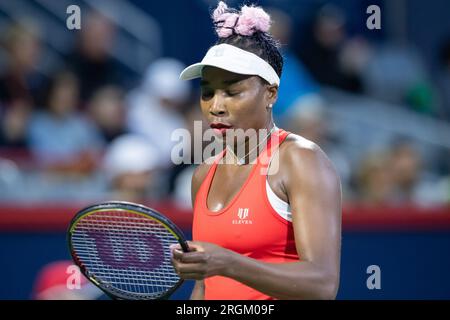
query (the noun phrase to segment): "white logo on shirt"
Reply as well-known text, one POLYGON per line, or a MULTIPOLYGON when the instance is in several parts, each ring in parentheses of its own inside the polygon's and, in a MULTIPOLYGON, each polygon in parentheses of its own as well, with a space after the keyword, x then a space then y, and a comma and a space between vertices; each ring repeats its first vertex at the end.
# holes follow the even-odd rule
POLYGON ((238 216, 241 220, 246 218, 248 217, 248 213, 249 209, 247 208, 239 208, 238 211, 238 216))
POLYGON ((252 224, 252 220, 248 219, 247 219, 249 215, 249 208, 239 208, 238 211, 237 215, 239 218, 239 220, 236 219, 232 220, 232 224, 252 224))

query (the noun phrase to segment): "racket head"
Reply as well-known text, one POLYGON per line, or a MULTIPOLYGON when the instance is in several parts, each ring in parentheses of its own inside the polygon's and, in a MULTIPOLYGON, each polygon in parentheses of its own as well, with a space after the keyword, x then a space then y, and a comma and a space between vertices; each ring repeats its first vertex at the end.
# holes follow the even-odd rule
POLYGON ((189 250, 186 240, 181 230, 171 221, 158 211, 139 204, 121 201, 109 201, 84 208, 76 214, 69 225, 68 233, 68 242, 70 253, 74 262, 79 266, 80 270, 88 279, 112 298, 117 299, 140 300, 167 299, 183 282, 174 269, 171 263, 171 254, 169 245, 178 242, 185 253, 189 250))

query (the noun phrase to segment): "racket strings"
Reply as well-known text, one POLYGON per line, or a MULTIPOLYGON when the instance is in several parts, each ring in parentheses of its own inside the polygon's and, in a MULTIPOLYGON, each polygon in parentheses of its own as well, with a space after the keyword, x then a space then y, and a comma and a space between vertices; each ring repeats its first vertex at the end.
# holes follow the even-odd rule
POLYGON ((79 220, 72 232, 72 245, 80 261, 94 278, 110 290, 135 297, 150 298, 157 298, 166 292, 178 283, 180 279, 173 269, 169 252, 169 245, 178 242, 177 238, 163 225, 156 220, 144 217, 136 213, 122 210, 92 213, 79 220))

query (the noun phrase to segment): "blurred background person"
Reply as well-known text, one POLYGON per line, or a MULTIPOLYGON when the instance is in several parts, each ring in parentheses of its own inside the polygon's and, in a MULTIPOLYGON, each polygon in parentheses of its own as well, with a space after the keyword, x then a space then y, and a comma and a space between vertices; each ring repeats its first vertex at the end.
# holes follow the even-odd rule
POLYGON ((271 26, 270 32, 281 44, 281 49, 284 59, 284 63, 283 72, 281 76, 281 82, 284 84, 279 88, 278 97, 275 108, 273 110, 274 119, 279 126, 285 125, 288 119, 300 109, 304 107, 308 107, 310 104, 323 103, 319 85, 313 79, 303 64, 292 51, 291 44, 292 31, 293 25, 292 18, 286 13, 280 9, 272 8, 267 11, 274 21, 271 26))
POLYGON ((165 185, 160 174, 160 163, 158 150, 145 138, 141 136, 131 134, 127 134, 117 138, 110 144, 105 153, 103 160, 103 169, 106 175, 109 190, 106 197, 111 200, 117 200, 135 202, 144 202, 148 200, 157 199, 164 193, 165 185))
POLYGON ((314 142, 325 151, 339 173, 343 191, 344 198, 346 198, 349 192, 349 185, 352 172, 352 165, 351 160, 345 153, 342 147, 342 141, 339 140, 339 137, 333 129, 332 120, 325 106, 325 101, 321 98, 316 99, 311 99, 304 105, 289 112, 289 121, 286 121, 286 126, 290 131, 299 133, 305 138, 314 142))
POLYGON ((161 157, 162 165, 168 167, 172 167, 171 155, 172 149, 176 143, 171 140, 172 133, 178 129, 188 128, 184 114, 185 109, 188 105, 190 97, 190 85, 179 79, 179 75, 184 68, 184 64, 175 59, 168 58, 164 58, 155 61, 148 67, 142 80, 141 86, 132 91, 128 97, 128 114, 127 119, 128 129, 130 132, 140 134, 146 137, 157 149, 161 157))
POLYGON ((445 192, 439 184, 439 178, 432 173, 425 171, 424 162, 420 152, 414 146, 409 140, 402 138, 397 138, 390 145, 380 151, 373 151, 365 155, 360 162, 355 177, 355 185, 357 193, 354 201, 375 205, 408 206, 415 206, 419 207, 432 206, 445 201, 445 192))
POLYGON ((1 110, 0 119, 0 147, 16 148, 20 148, 24 149, 28 148, 27 133, 29 122, 31 116, 32 110, 31 106, 27 104, 17 103, 12 106, 5 108, 1 110))
POLYGON ((387 153, 383 151, 376 152, 371 152, 364 157, 359 165, 355 175, 355 181, 357 193, 354 195, 354 199, 358 199, 357 202, 367 205, 377 206, 389 205, 392 201, 391 196, 394 190, 394 184, 389 167, 389 159, 387 153))
POLYGON ((112 21, 105 15, 100 12, 93 10, 84 15, 82 21, 82 26, 77 40, 73 49, 66 57, 66 64, 76 75, 80 81, 80 95, 82 104, 79 106, 84 108, 84 103, 89 100, 94 92, 100 88, 107 85, 122 85, 126 76, 118 65, 111 56, 111 52, 116 38, 116 27, 112 21))
POLYGON ((2 41, 7 54, 7 59, 6 67, 0 76, 0 101, 5 107, 10 108, 26 106, 30 108, 41 101, 42 95, 47 79, 45 75, 38 70, 37 66, 39 65, 41 53, 41 43, 39 39, 39 26, 30 19, 27 18, 10 25, 3 33, 2 41))
POLYGON ((7 59, 5 68, 0 73, 0 146, 8 147, 23 148, 27 148, 26 134, 26 130, 30 116, 36 103, 41 102, 43 92, 47 82, 46 76, 39 71, 37 67, 40 61, 41 51, 41 44, 39 38, 39 27, 30 18, 22 19, 8 26, 4 31, 1 38, 2 43, 5 50, 7 59))
POLYGON ((124 92, 120 87, 110 85, 99 88, 98 90, 94 92, 91 98, 87 103, 86 112, 88 116, 93 122, 99 132, 100 132, 102 139, 105 143, 109 143, 119 136, 127 132, 126 123, 126 110, 124 92))
POLYGON ((362 84, 359 74, 353 72, 352 68, 344 68, 341 58, 341 54, 346 45, 349 40, 349 36, 346 28, 347 18, 345 12, 337 6, 331 3, 327 3, 318 9, 312 19, 311 23, 305 28, 302 41, 299 41, 295 47, 295 52, 311 73, 316 81, 322 84, 338 88, 346 91, 355 92, 362 92, 362 84))
POLYGON ((390 191, 393 203, 398 204, 414 205, 418 206, 435 205, 444 201, 445 196, 438 186, 438 182, 439 178, 435 172, 429 172, 425 166, 424 160, 422 155, 413 142, 408 139, 397 138, 390 146, 389 155, 389 169, 391 178, 394 184, 394 190, 390 191))
POLYGON ((395 186, 395 190, 390 194, 397 203, 412 203, 415 199, 415 191, 421 177, 422 169, 422 162, 419 153, 415 150, 411 144, 405 141, 399 141, 392 145, 389 156, 389 168, 390 174, 395 186))
POLYGON ((97 128, 85 116, 77 111, 77 107, 79 102, 79 84, 78 80, 72 73, 65 71, 55 75, 49 88, 46 104, 42 111, 36 111, 30 123, 28 141, 29 139, 29 145, 35 157, 43 167, 55 171, 61 171, 64 173, 78 173, 85 174, 91 172, 95 166, 95 154, 103 147, 103 142, 97 128))

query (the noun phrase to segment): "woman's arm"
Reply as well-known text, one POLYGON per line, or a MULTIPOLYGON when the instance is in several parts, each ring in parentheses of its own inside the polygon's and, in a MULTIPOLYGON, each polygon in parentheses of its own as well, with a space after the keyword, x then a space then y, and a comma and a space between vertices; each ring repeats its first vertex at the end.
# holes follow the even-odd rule
POLYGON ((175 250, 173 262, 176 269, 183 278, 200 279, 215 275, 220 275, 232 278, 268 295, 280 299, 335 299, 339 283, 340 250, 341 234, 341 194, 339 180, 330 162, 324 154, 315 144, 303 142, 290 142, 280 160, 283 166, 284 186, 290 202, 293 218, 293 225, 297 250, 302 261, 280 264, 266 263, 240 255, 231 251, 209 243, 194 242, 189 245, 197 250, 193 252, 183 253, 179 250, 175 250))
POLYGON ((196 280, 195 283, 190 299, 193 300, 204 300, 204 281, 202 280, 196 280))
POLYGON ((231 277, 269 295, 283 299, 309 298, 314 299, 334 299, 337 293, 339 282, 341 230, 341 191, 339 179, 332 165, 320 148, 306 140, 299 142, 290 142, 280 160, 283 167, 287 169, 283 171, 284 188, 288 197, 292 211, 294 232, 296 241, 296 247, 302 262, 279 265, 262 264, 258 265, 258 261, 234 256, 234 260, 240 261, 233 264, 236 268, 231 270, 231 277), (258 274, 257 269, 261 268, 258 274))

